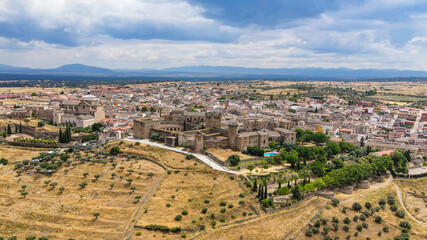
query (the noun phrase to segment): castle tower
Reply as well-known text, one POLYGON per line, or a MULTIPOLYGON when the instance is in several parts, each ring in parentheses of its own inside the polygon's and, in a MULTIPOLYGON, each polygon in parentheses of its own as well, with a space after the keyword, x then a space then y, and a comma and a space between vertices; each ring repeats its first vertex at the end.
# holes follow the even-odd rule
POLYGON ((238 125, 235 123, 230 123, 228 126, 228 135, 229 145, 231 149, 236 149, 237 147, 237 141, 238 129, 238 125))
POLYGON ((192 149, 196 152, 202 152, 204 144, 204 137, 202 133, 198 132, 196 132, 195 139, 194 149, 192 149))
POLYGON ((206 128, 209 129, 217 128, 221 128, 221 126, 222 114, 220 113, 208 112, 205 114, 206 118, 206 128))

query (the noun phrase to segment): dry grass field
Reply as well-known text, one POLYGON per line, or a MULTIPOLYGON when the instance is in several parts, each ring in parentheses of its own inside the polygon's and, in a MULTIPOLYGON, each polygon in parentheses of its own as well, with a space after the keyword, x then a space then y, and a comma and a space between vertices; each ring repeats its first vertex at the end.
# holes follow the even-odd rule
MULTIPOLYGON (((106 164, 96 163, 79 163, 70 157, 75 165, 64 164, 58 171, 50 176, 28 172, 18 176, 15 172, 13 163, 0 167, 0 236, 9 237, 14 235, 21 239, 30 235, 47 236, 51 239, 121 239, 129 228, 132 218, 135 218, 136 214, 163 174, 164 169, 154 163, 142 160, 127 160, 121 157, 114 158, 106 164), (22 185, 26 185, 25 191, 29 193, 25 197, 20 194, 22 185), (46 185, 44 181, 57 182, 57 186, 46 185), (79 184, 85 180, 88 184, 85 188, 81 188, 79 184), (97 220, 92 214, 99 211, 100 215, 97 220), (133 179, 131 185, 125 180, 129 178, 133 179), (142 197, 139 201, 134 198, 138 195, 142 197), (100 174, 99 179, 94 178, 95 174, 100 174), (118 163, 114 169, 112 163, 118 163), (116 173, 116 177, 112 178, 112 173, 116 173), (85 178, 82 173, 89 173, 85 178), (137 187, 134 191, 129 186, 137 187), (63 193, 58 189, 64 187, 63 193), (127 172, 130 168, 134 172, 127 172), (120 167, 124 167, 123 171, 120 167)), ((15 149, 15 156, 9 155, 10 163, 31 158, 37 152, 27 152, 20 150, 21 155, 17 155, 15 149)), ((82 157, 93 156, 93 153, 82 153, 82 157)), ((1 149, 2 152, 8 152, 8 149, 1 149)))
POLYGON ((427 199, 427 177, 422 179, 402 179, 396 180, 396 183, 401 189, 404 197, 403 198, 404 203, 409 212, 419 220, 422 221, 427 222, 427 202, 424 200, 427 199), (410 193, 416 193, 414 195, 410 193))
POLYGON ((108 145, 108 149, 114 146, 118 146, 121 152, 125 154, 131 155, 135 155, 148 158, 156 161, 162 164, 166 167, 170 169, 177 169, 200 170, 205 170, 209 167, 194 158, 190 160, 186 159, 186 155, 164 149, 156 147, 143 144, 139 144, 132 142, 120 141, 122 142, 115 142, 108 145))
MULTIPOLYGON (((6 124, 14 125, 10 127, 12 127, 12 131, 16 130, 14 124, 19 125, 20 123, 24 126, 28 126, 37 127, 37 125, 40 120, 32 118, 30 118, 28 123, 24 122, 24 119, 0 119, 0 127, 4 127, 8 125, 6 124)), ((40 127, 37 129, 44 130, 54 132, 58 132, 60 128, 50 125, 47 124, 42 127, 40 127)))
POLYGON ((4 87, 0 88, 0 94, 22 93, 38 93, 45 92, 60 93, 61 91, 68 92, 69 92, 75 89, 65 88, 49 88, 31 87, 4 87))
POLYGON ((137 222, 137 226, 146 226, 152 224, 161 225, 171 227, 179 227, 184 230, 178 234, 155 232, 136 228, 132 235, 132 239, 154 239, 156 235, 162 235, 162 239, 174 239, 178 236, 184 233, 189 237, 196 234, 185 230, 195 230, 199 232, 203 226, 208 229, 212 229, 211 221, 216 221, 216 227, 228 223, 249 218, 255 215, 250 203, 257 205, 255 200, 246 188, 239 182, 238 177, 212 170, 195 158, 189 159, 185 155, 146 145, 127 142, 114 142, 107 147, 118 146, 123 153, 150 158, 166 166, 169 170, 163 179, 155 193, 145 207, 143 213, 137 222), (179 221, 175 220, 176 215, 181 215, 182 219, 179 221), (203 208, 207 208, 206 213, 202 213, 203 208), (183 213, 184 209, 189 212, 187 214, 183 213), (140 232, 140 236, 135 235, 140 232), (226 202, 221 205, 222 201, 226 202))
POLYGON ((243 153, 239 151, 235 151, 231 149, 212 148, 210 148, 206 151, 212 154, 221 160, 225 162, 228 158, 229 156, 234 154, 239 156, 241 160, 250 159, 250 158, 254 158, 254 156, 251 156, 243 153))
MULTIPOLYGON (((250 195, 248 190, 241 186, 236 178, 231 179, 230 175, 222 173, 210 171, 206 171, 185 170, 183 171, 172 171, 165 176, 155 194, 150 200, 145 208, 147 212, 141 215, 136 225, 146 226, 151 224, 164 225, 170 227, 179 227, 190 230, 201 231, 202 226, 208 229, 212 229, 211 221, 216 221, 216 227, 220 226, 224 224, 248 218, 254 216, 254 211, 250 208, 250 203, 256 204, 254 198, 250 195), (182 215, 182 220, 178 221, 174 219, 178 215, 182 215), (206 207, 206 213, 201 212, 206 207), (187 215, 182 211, 188 211, 187 215)), ((156 239, 152 236, 155 232, 144 231, 142 235, 138 237, 136 235, 131 239, 156 239)), ((182 231, 189 237, 195 233, 187 231, 182 231)), ((171 239, 175 237, 171 234, 165 239, 171 239)), ((140 230, 134 230, 135 233, 140 230)))
MULTIPOLYGON (((387 202, 387 196, 391 196, 395 199, 399 209, 402 210, 397 198, 396 189, 392 183, 381 188, 370 191, 365 190, 354 193, 344 198, 342 193, 338 197, 345 200, 337 207, 331 206, 327 208, 323 209, 321 216, 319 218, 323 217, 329 219, 327 226, 331 227, 328 234, 333 240, 335 236, 340 238, 338 239, 346 239, 346 236, 351 235, 350 239, 365 239, 369 237, 372 239, 391 239, 401 234, 401 229, 399 225, 401 221, 408 221, 412 226, 410 232, 418 235, 411 236, 411 239, 424 239, 427 234, 427 229, 423 226, 413 221, 407 214, 403 219, 396 216, 394 212, 390 210, 390 205, 386 204, 384 210, 380 209, 378 212, 374 212, 373 216, 377 215, 382 217, 383 221, 381 224, 374 221, 374 217, 371 215, 364 221, 360 220, 360 217, 356 222, 352 219, 356 215, 360 216, 368 208, 364 207, 366 202, 370 202, 372 205, 371 209, 379 206, 379 200, 384 198, 387 202), (333 231, 332 224, 332 219, 334 216, 340 220, 338 224, 339 228, 337 232, 333 231), (354 211, 351 209, 354 202, 360 203, 363 207, 360 212, 354 211), (368 224, 368 228, 363 228, 361 232, 356 229, 356 226, 365 222, 368 224), (349 224, 345 224, 344 220, 346 216, 351 220, 349 224), (383 226, 387 226, 390 229, 388 233, 383 231, 383 226), (341 211, 344 206, 348 208, 345 214, 341 211), (343 230, 344 225, 350 226, 348 231, 343 230), (378 236, 378 232, 381 232, 381 236, 378 236), (354 236, 357 231, 358 237, 354 236), (368 193, 365 195, 362 193, 368 193)), ((319 240, 325 238, 320 234, 316 234, 312 237, 308 237, 304 234, 309 227, 305 227, 301 232, 296 239, 300 240, 313 239, 319 240)), ((323 225, 319 228, 321 233, 323 232, 323 225)), ((316 220, 311 223, 313 225, 316 220)))
POLYGON ((312 198, 296 206, 273 214, 266 214, 264 213, 259 217, 241 224, 237 224, 211 230, 197 239, 210 240, 223 240, 234 239, 253 240, 264 239, 268 240, 273 239, 288 239, 295 234, 303 225, 307 223, 309 219, 316 215, 319 209, 325 204, 327 200, 322 198, 318 200, 316 198, 312 198))

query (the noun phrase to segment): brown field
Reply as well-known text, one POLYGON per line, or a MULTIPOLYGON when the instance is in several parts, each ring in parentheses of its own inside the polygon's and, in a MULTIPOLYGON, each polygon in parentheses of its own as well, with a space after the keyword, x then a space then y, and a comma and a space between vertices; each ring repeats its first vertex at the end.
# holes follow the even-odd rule
MULTIPOLYGON (((170 227, 180 227, 183 229, 195 229, 198 233, 200 230, 200 226, 203 225, 208 229, 212 229, 211 224, 212 219, 216 221, 218 226, 235 221, 249 218, 254 212, 251 208, 249 203, 256 204, 252 196, 247 189, 241 187, 236 177, 234 180, 230 179, 230 175, 209 170, 207 171, 188 171, 172 172, 165 177, 157 190, 146 206, 147 213, 142 214, 136 225, 145 226, 151 224, 164 225, 170 227), (182 220, 178 222, 174 219, 176 215, 182 215, 182 220), (220 206, 220 201, 225 201, 227 206, 220 206), (183 210, 188 210, 188 215, 181 214, 183 210), (205 215, 201 212, 203 208, 207 208, 205 215), (226 209, 226 213, 221 213, 221 209, 226 209), (226 218, 224 223, 219 220, 222 218, 226 218), (240 193, 245 193, 244 197, 239 196, 240 193), (216 214, 214 218, 210 217, 212 213, 216 214), (239 204, 239 201, 245 201, 244 204, 239 204), (243 216, 244 211, 249 215, 243 216), (209 203, 205 203, 204 200, 209 200, 209 203), (170 208, 165 205, 170 203, 170 208), (231 209, 229 204, 234 205, 231 209)), ((153 239, 154 232, 145 231, 140 237, 133 236, 132 239, 153 239)), ((167 239, 174 238, 173 234, 167 235, 167 239)), ((185 232, 189 236, 193 234, 190 232, 185 232)), ((136 229, 134 232, 140 231, 136 229)))
POLYGON ((396 184, 402 189, 404 203, 409 212, 419 220, 422 221, 427 222, 427 203, 419 196, 426 196, 423 198, 427 199, 427 178, 420 179, 400 179, 396 180, 396 184), (409 193, 414 193, 418 195, 414 195, 409 193))
MULTIPOLYGON (((30 148, 26 148, 15 146, 4 145, 0 145, 0 158, 4 158, 8 159, 9 163, 9 165, 25 159, 31 159, 31 158, 39 155, 39 150, 37 149, 30 148)), ((1 168, 6 168, 6 166, 2 166, 4 167, 0 167, 1 168)))
POLYGON ((37 93, 46 92, 59 93, 62 91, 66 92, 70 92, 75 89, 65 88, 50 88, 30 87, 12 87, 6 88, 8 87, 2 87, 4 88, 0 88, 0 94, 19 93, 37 93))
MULTIPOLYGON (((165 170, 156 164, 142 160, 125 161, 124 158, 116 158, 110 161, 117 163, 117 167, 113 169, 111 162, 105 165, 98 163, 77 163, 72 156, 71 160, 78 164, 70 167, 65 164, 55 173, 50 176, 39 174, 24 173, 20 176, 16 175, 13 164, 0 167, 0 223, 0 235, 7 237, 14 235, 21 239, 29 235, 47 236, 51 239, 66 239, 70 238, 79 239, 121 239, 130 228, 131 221, 159 180, 165 170), (22 184, 28 185, 25 190, 29 194, 24 198, 20 193, 22 184), (43 182, 47 180, 59 183, 56 187, 48 186, 43 182), (131 185, 137 187, 133 193, 126 178, 133 178, 131 185), (85 181, 89 184, 83 190, 78 184, 85 181), (93 212, 99 212, 100 216, 96 221, 93 212), (97 181, 94 177, 95 173, 102 175, 97 181), (135 198, 136 194, 143 196, 138 202, 135 198), (65 187, 63 193, 58 192, 61 186, 65 187), (128 174, 127 169, 133 169, 134 173, 128 174), (111 175, 114 171, 117 175, 113 180, 111 175), (84 172, 90 173, 87 177, 83 177, 84 172), (148 177, 149 172, 154 173, 154 176, 148 177), (122 171, 118 168, 122 166, 126 168, 122 171), (115 184, 113 188, 109 187, 111 183, 115 184), (63 170, 68 169, 68 174, 63 170)), ((10 162, 27 159, 36 154, 21 151, 22 155, 8 158, 10 162)), ((83 158, 88 154, 82 153, 83 158)))
MULTIPOLYGON (((37 127, 37 125, 40 120, 32 118, 29 118, 30 122, 25 124, 24 119, 0 119, 0 127, 4 127, 8 125, 6 124, 14 125, 10 127, 12 127, 12 131, 16 130, 15 129, 15 124, 19 125, 20 123, 24 126, 28 126, 37 127)), ((59 130, 59 128, 51 125, 46 124, 42 127, 41 127, 37 129, 44 130, 54 132, 58 132, 59 130)))
POLYGON ((255 157, 243 153, 239 151, 235 151, 231 149, 212 148, 210 148, 206 151, 212 154, 221 160, 225 162, 228 158, 229 156, 234 154, 240 156, 240 159, 243 160, 253 158, 255 157))
POLYGON ((322 198, 318 200, 315 198, 311 198, 300 205, 272 214, 266 214, 264 213, 259 217, 241 224, 237 224, 211 230, 197 239, 221 240, 236 239, 252 240, 265 239, 283 239, 286 235, 286 239, 288 239, 295 234, 303 225, 307 223, 310 218, 316 215, 321 206, 325 204, 326 200, 322 198))
POLYGON ((183 169, 200 170, 209 169, 206 165, 200 162, 196 159, 187 160, 185 155, 179 153, 156 147, 143 144, 138 145, 133 142, 123 142, 121 145, 120 142, 113 142, 115 143, 109 144, 108 149, 113 146, 118 146, 123 153, 141 156, 150 159, 154 160, 162 164, 166 167, 172 169, 183 169))

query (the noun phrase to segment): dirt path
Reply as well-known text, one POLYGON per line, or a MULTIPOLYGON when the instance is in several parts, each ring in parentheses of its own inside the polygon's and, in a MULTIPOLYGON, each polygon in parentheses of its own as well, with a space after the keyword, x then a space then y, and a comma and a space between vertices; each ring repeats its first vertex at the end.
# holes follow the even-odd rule
POLYGON ((152 183, 150 189, 147 193, 142 199, 143 204, 142 204, 140 208, 135 211, 122 234, 124 240, 125 239, 130 239, 131 236, 134 228, 136 224, 137 223, 142 211, 149 200, 154 193, 155 192, 162 181, 167 171, 165 170, 162 175, 159 179, 158 181, 152 183), (134 221, 132 220, 135 219, 134 221))
POLYGON ((393 183, 395 186, 397 190, 397 193, 398 199, 404 210, 407 214, 408 216, 421 225, 425 227, 427 227, 427 225, 424 223, 415 218, 407 209, 403 201, 402 192, 399 186, 393 182, 393 183))

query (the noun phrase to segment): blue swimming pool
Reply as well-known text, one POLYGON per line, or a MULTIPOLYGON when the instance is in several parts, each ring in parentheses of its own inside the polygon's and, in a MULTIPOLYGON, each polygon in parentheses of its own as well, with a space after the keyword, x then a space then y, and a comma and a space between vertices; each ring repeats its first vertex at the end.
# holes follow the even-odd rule
POLYGON ((275 152, 267 152, 269 153, 264 153, 265 158, 266 157, 273 156, 279 153, 275 152))

